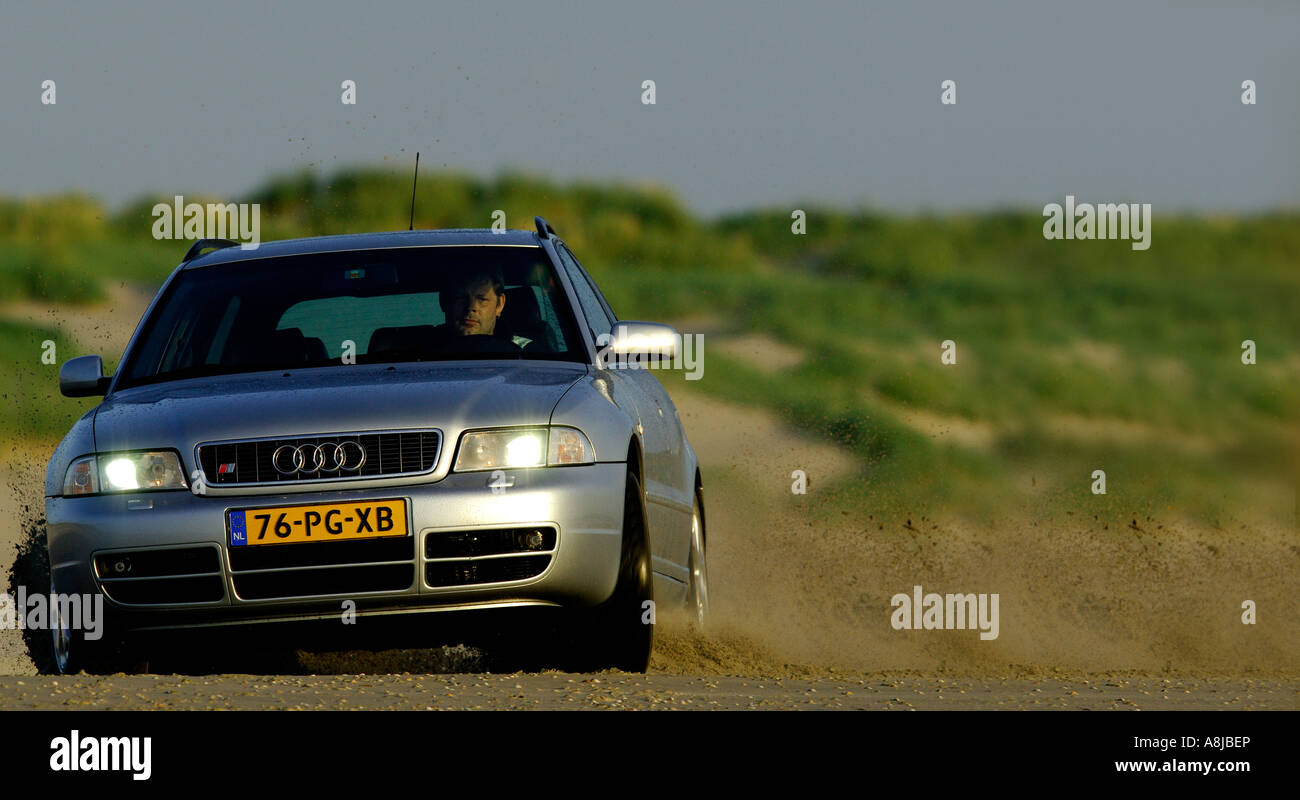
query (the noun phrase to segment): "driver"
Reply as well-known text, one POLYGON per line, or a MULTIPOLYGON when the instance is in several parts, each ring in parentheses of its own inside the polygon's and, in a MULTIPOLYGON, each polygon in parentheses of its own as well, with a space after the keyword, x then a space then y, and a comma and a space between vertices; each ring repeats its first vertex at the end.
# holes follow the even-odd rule
MULTIPOLYGON (((440 294, 439 301, 447 321, 437 329, 439 341, 450 348, 458 346, 457 337, 491 337, 503 345, 503 350, 510 351, 526 347, 532 341, 525 337, 509 335, 499 324, 506 302, 503 279, 499 271, 491 268, 482 268, 464 272, 440 294)), ((472 344, 477 348, 489 343, 477 339, 472 344)))

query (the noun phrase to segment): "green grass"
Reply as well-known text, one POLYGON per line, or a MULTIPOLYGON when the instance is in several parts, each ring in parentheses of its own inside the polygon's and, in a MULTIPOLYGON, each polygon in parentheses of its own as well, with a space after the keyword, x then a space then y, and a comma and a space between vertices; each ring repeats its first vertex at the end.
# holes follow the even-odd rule
POLYGON ((29 299, 53 303, 83 304, 103 299, 102 279, 86 267, 67 245, 34 245, 6 243, 0 246, 0 301, 29 299))
POLYGON ((736 332, 762 333, 805 352, 801 365, 773 375, 706 349, 705 378, 695 386, 734 401, 767 406, 800 427, 851 448, 863 470, 841 488, 830 508, 929 509, 982 517, 1043 507, 1131 515, 1142 509, 1212 520, 1248 511, 1286 525, 1291 509, 1276 493, 1290 468, 1288 444, 1300 433, 1300 329, 1291 311, 1300 297, 1300 284, 1283 261, 1238 273, 1229 286, 1215 273, 1191 271, 1180 280, 1160 281, 1137 273, 1119 257, 1112 267, 1062 285, 1011 266, 958 279, 942 270, 915 270, 903 289, 889 275, 867 278, 831 274, 700 275, 683 285, 679 274, 668 271, 602 275, 619 313, 634 318, 711 316, 736 332), (943 444, 900 418, 899 410, 993 429, 995 436, 987 447, 943 444), (1252 338, 1270 357, 1251 367, 1241 364, 1241 339, 1252 338), (1109 475, 1107 497, 1092 496, 1090 475, 1100 467, 1109 475), (940 363, 940 341, 957 342, 957 365, 940 363), (1262 482, 1273 488, 1267 501, 1258 489, 1262 482))
POLYGON ((74 421, 96 404, 90 399, 71 399, 62 397, 58 389, 58 364, 81 354, 73 343, 53 329, 0 319, 0 351, 5 354, 3 365, 4 385, 0 392, 0 423, 9 439, 30 440, 35 439, 56 440, 62 437, 74 421), (57 364, 42 363, 47 341, 54 343, 57 364))

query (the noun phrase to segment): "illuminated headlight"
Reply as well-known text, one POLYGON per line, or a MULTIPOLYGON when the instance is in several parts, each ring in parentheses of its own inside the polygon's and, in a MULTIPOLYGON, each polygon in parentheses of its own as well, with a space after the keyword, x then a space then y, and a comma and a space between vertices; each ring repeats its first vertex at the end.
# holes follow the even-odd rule
POLYGON ((544 465, 545 446, 547 438, 546 428, 533 429, 512 429, 469 432, 463 435, 455 466, 455 471, 467 471, 491 469, 532 467, 544 465))
POLYGON ((85 495, 107 492, 183 489, 187 486, 178 456, 170 451, 102 454, 80 458, 71 464, 65 476, 64 491, 65 496, 85 495))
POLYGON ((592 463, 594 459, 593 449, 584 434, 574 428, 554 427, 529 429, 508 429, 466 432, 462 437, 454 468, 457 472, 496 469, 525 468, 551 465, 592 463))

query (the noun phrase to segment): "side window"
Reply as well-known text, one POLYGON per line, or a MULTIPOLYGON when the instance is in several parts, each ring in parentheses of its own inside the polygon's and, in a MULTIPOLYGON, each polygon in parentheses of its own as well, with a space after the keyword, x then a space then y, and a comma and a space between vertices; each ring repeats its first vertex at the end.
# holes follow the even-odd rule
POLYGON ((584 315, 590 328, 594 339, 601 335, 611 333, 612 321, 606 312, 593 287, 568 249, 562 245, 557 245, 557 250, 565 270, 576 291, 584 315))
MULTIPOLYGON (((589 274, 579 266, 579 272, 583 275, 593 291, 598 300, 601 307, 612 323, 617 321, 618 317, 599 288, 589 274)), ((570 252, 568 256, 578 263, 576 257, 570 252)))

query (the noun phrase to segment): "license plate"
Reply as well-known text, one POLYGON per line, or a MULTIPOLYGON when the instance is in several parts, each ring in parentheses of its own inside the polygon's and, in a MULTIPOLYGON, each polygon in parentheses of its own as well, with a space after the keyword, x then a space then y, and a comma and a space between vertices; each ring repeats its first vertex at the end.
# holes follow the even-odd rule
POLYGON ((230 546, 241 546, 360 539, 407 535, 406 503, 403 499, 250 509, 230 511, 228 519, 230 546))

